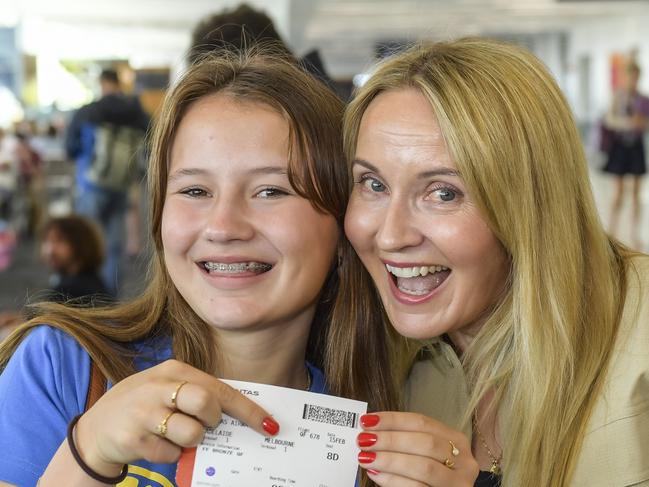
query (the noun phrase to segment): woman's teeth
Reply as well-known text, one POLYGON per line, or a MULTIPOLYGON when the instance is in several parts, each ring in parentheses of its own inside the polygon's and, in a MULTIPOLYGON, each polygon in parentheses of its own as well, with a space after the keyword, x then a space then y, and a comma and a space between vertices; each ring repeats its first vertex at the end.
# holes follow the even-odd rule
POLYGON ((446 271, 450 270, 447 267, 438 265, 426 266, 402 267, 394 267, 386 264, 387 271, 397 277, 404 278, 410 278, 422 276, 423 277, 436 272, 446 271))
POLYGON ((209 272, 235 274, 240 273, 251 272, 262 273, 271 269, 272 265, 266 263, 256 262, 226 263, 212 262, 203 262, 204 268, 209 272))

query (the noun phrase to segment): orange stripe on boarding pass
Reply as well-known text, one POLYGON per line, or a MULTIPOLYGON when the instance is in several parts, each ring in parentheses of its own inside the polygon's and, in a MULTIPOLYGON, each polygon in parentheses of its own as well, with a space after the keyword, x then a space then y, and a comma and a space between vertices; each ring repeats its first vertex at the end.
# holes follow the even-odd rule
POLYGON ((176 482, 179 487, 191 487, 194 466, 196 455, 196 448, 187 448, 183 450, 178 462, 176 473, 176 482))

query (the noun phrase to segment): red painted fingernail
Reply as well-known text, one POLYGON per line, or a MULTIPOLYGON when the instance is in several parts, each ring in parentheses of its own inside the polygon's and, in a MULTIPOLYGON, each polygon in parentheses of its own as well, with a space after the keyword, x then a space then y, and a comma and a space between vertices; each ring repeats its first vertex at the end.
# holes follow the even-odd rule
POLYGON ((376 443, 378 438, 376 434, 362 432, 357 437, 357 443, 359 447, 371 447, 376 443))
POLYGON ((380 472, 376 470, 372 469, 366 469, 367 472, 372 475, 378 475, 380 472))
POLYGON ((278 423, 271 417, 265 417, 262 422, 263 429, 269 434, 273 436, 277 434, 279 431, 280 427, 278 423))
POLYGON ((364 464, 368 464, 374 462, 376 458, 376 453, 374 452, 361 451, 358 455, 358 459, 359 463, 364 464))
POLYGON ((360 421, 362 426, 366 428, 376 426, 379 422, 380 418, 378 415, 374 414, 366 414, 362 416, 361 415, 360 421))

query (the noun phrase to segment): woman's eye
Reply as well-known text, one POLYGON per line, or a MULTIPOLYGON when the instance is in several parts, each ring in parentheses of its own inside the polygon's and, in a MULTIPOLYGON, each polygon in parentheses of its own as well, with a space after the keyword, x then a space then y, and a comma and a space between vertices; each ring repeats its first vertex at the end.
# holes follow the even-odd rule
POLYGON ((288 194, 287 192, 278 188, 270 187, 263 189, 257 193, 257 197, 262 198, 274 198, 288 194))
POLYGON ((454 200, 457 196, 457 192, 449 188, 441 188, 433 191, 433 194, 436 194, 442 201, 447 202, 454 200))
POLYGON ((386 186, 378 180, 374 178, 370 177, 363 177, 360 182, 366 190, 373 192, 380 193, 386 191, 386 186))

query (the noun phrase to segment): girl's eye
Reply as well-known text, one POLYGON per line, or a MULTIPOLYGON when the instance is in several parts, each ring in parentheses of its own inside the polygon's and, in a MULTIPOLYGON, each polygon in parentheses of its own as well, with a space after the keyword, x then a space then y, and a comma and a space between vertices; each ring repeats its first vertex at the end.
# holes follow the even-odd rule
POLYGON ((192 187, 181 191, 181 195, 182 194, 192 197, 201 197, 207 195, 206 191, 200 188, 192 187))
POLYGON ((287 192, 278 188, 273 187, 269 187, 263 189, 257 193, 257 197, 261 198, 265 198, 267 199, 280 197, 288 194, 287 192))
POLYGON ((366 176, 363 176, 359 182, 367 190, 372 192, 381 193, 386 191, 386 186, 378 180, 372 177, 366 176))

